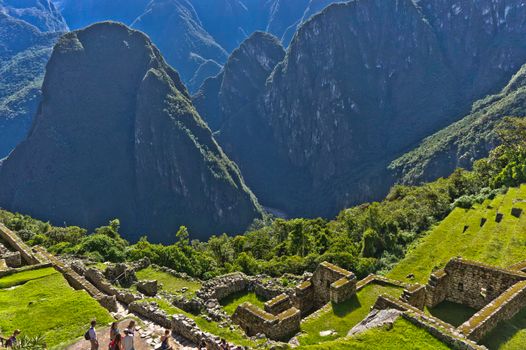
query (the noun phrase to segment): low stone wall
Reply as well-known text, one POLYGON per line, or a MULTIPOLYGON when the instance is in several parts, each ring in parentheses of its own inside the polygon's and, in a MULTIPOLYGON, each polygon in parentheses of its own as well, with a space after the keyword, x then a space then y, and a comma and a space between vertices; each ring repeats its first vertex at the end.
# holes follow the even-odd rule
MULTIPOLYGON (((171 326, 172 332, 181 336, 189 340, 195 344, 199 345, 203 343, 206 345, 206 349, 215 350, 222 350, 220 343, 220 338, 211 334, 202 331, 196 324, 193 320, 183 315, 180 314, 172 316, 172 322, 171 326)), ((241 348, 232 344, 228 344, 228 349, 241 349, 241 348)))
POLYGON ((258 334, 264 334, 269 338, 275 340, 287 340, 300 330, 301 315, 299 310, 293 307, 277 315, 274 315, 258 308, 247 302, 238 306, 231 319, 242 328, 248 336, 252 336, 258 334))
POLYGON ((178 308, 190 313, 194 314, 198 314, 199 313, 205 309, 205 306, 203 300, 194 296, 192 299, 188 299, 181 295, 182 296, 175 296, 172 301, 172 304, 178 308))
POLYGON ((526 307, 526 281, 522 281, 514 285, 493 301, 473 316, 458 328, 461 332, 469 338, 476 341, 481 339, 495 328, 499 322, 511 319, 519 312, 526 307))
POLYGON ((246 275, 242 273, 233 273, 214 278, 208 281, 204 282, 202 288, 195 294, 199 297, 204 300, 214 299, 221 300, 235 293, 238 293, 247 290, 247 286, 248 282, 246 275))
POLYGON ((142 299, 142 295, 138 294, 134 294, 127 291, 120 290, 107 281, 101 271, 93 268, 88 268, 90 269, 85 270, 85 275, 86 279, 94 285, 98 289, 104 293, 111 296, 115 296, 117 300, 125 304, 129 304, 137 300, 142 299))
POLYGON ((268 301, 264 304, 264 310, 269 313, 275 315, 277 315, 288 309, 292 307, 292 304, 291 299, 288 295, 284 294, 281 294, 268 301))
POLYGON ((128 307, 129 311, 147 319, 169 330, 172 326, 172 322, 171 318, 164 310, 160 309, 158 305, 154 302, 146 302, 136 301, 129 304, 128 307))

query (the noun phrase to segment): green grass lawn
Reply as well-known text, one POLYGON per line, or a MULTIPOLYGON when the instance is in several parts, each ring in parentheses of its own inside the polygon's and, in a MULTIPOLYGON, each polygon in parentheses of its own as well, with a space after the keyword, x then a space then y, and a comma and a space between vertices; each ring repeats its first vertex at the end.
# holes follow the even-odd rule
POLYGON ((467 306, 447 301, 444 301, 435 307, 431 309, 426 307, 426 313, 430 314, 456 327, 461 325, 475 314, 477 310, 471 308, 467 306))
POLYGON ((87 329, 91 319, 97 319, 100 325, 112 322, 112 316, 84 291, 76 291, 71 288, 61 274, 51 269, 38 270, 25 272, 0 279, 0 286, 15 286, 8 289, 0 289, 0 328, 4 334, 10 334, 15 329, 22 329, 22 335, 32 336, 41 334, 45 336, 48 346, 52 348, 71 341, 83 335, 87 329), (24 278, 28 282, 21 284, 24 278))
POLYGON ((402 292, 401 288, 376 284, 370 284, 362 289, 351 299, 343 303, 332 305, 332 308, 322 312, 320 314, 303 321, 301 327, 304 334, 298 337, 301 345, 311 345, 336 339, 341 337, 345 337, 350 329, 361 321, 370 311, 371 306, 373 306, 380 294, 387 294, 396 297, 400 296, 402 292), (331 336, 321 337, 318 332, 326 330, 335 330, 338 334, 331 336))
POLYGON ((264 308, 265 301, 257 296, 254 292, 242 292, 236 293, 222 300, 221 299, 221 304, 226 313, 232 316, 239 305, 245 302, 249 302, 254 305, 262 309, 264 308))
POLYGON ((399 318, 394 324, 392 329, 380 328, 373 329, 353 337, 349 338, 343 338, 333 341, 326 342, 317 345, 301 346, 296 349, 321 350, 346 350, 350 349, 357 350, 361 349, 366 350, 425 350, 431 349, 438 350, 445 350, 450 348, 422 329, 415 326, 406 320, 399 318))
POLYGON ((518 313, 515 317, 510 320, 502 322, 480 342, 491 350, 522 350, 526 348, 526 309, 518 313))
POLYGON ((264 348, 263 345, 265 341, 263 340, 257 340, 255 341, 246 336, 244 332, 237 328, 233 330, 227 327, 222 327, 216 322, 209 322, 201 316, 197 316, 184 311, 172 305, 166 300, 158 298, 149 298, 145 300, 146 302, 155 301, 159 306, 159 307, 169 314, 182 314, 194 320, 200 329, 225 339, 234 344, 242 346, 260 349, 264 348))
POLYGON ((502 267, 508 266, 525 259, 526 235, 526 203, 519 200, 526 200, 526 185, 519 188, 511 188, 506 195, 497 196, 494 200, 488 201, 469 210, 457 208, 453 212, 409 250, 405 258, 398 263, 387 276, 395 279, 408 281, 405 277, 410 274, 414 274, 415 282, 426 283, 433 269, 442 267, 453 257, 460 256, 464 258, 502 267), (510 213, 512 206, 521 208, 525 211, 520 218, 513 217, 510 213), (504 213, 504 219, 499 223, 495 222, 495 216, 497 212, 504 213), (483 217, 488 221, 480 228, 480 222, 483 217), (464 226, 470 227, 463 233, 464 226))
POLYGON ((194 297, 196 291, 201 288, 201 283, 197 281, 190 281, 180 278, 175 277, 165 272, 160 271, 150 266, 150 267, 136 272, 137 278, 140 280, 156 280, 162 284, 161 289, 167 292, 178 295, 183 295, 188 298, 194 297), (184 293, 181 292, 181 289, 185 287, 189 289, 184 293))
POLYGON ((43 278, 56 273, 56 270, 51 267, 47 268, 29 271, 25 271, 1 278, 0 279, 0 289, 4 289, 23 284, 29 281, 38 279, 43 278))

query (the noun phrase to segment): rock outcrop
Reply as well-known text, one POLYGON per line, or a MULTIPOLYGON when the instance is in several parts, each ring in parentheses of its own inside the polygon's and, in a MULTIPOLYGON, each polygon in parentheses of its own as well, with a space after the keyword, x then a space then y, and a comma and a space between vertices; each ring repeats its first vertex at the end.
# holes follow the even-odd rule
MULTIPOLYGON (((232 54, 225 65, 222 73, 213 78, 209 78, 193 99, 197 109, 206 118, 205 120, 215 131, 225 122, 241 125, 245 123, 244 119, 247 115, 245 108, 250 106, 264 87, 266 81, 274 68, 285 56, 285 52, 278 39, 268 33, 256 32, 241 44, 232 54)), ((223 127, 224 132, 234 129, 229 127, 223 127)))
POLYGON ((89 228, 100 226, 111 218, 118 217, 128 238, 133 239, 147 233, 153 241, 171 241, 180 224, 188 226, 193 236, 204 238, 213 233, 242 231, 262 214, 255 198, 245 185, 236 165, 227 158, 212 136, 211 132, 193 108, 187 91, 176 72, 166 64, 159 52, 145 35, 119 24, 106 22, 64 35, 56 45, 48 66, 43 88, 43 99, 29 135, 2 164, 0 170, 0 205, 9 210, 23 212, 52 222, 74 224, 89 228))

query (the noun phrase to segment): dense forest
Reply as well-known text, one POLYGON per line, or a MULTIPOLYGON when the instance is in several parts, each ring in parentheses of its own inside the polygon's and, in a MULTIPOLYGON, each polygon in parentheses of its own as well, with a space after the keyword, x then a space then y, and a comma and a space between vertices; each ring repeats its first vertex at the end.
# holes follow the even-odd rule
POLYGON ((207 278, 233 271, 242 271, 249 274, 266 274, 278 277, 286 273, 300 274, 307 270, 313 270, 318 263, 326 260, 355 271, 360 278, 370 273, 388 269, 402 257, 407 249, 414 241, 447 215, 455 207, 467 208, 471 206, 526 181, 526 120, 519 118, 505 118, 498 128, 500 146, 493 150, 488 158, 477 161, 471 171, 458 169, 448 177, 417 186, 395 185, 383 201, 364 204, 343 210, 334 220, 300 218, 289 220, 267 218, 255 222, 247 232, 233 237, 223 234, 213 236, 205 242, 190 240, 191 234, 186 227, 181 227, 172 238, 176 243, 172 245, 152 244, 144 237, 132 245, 121 237, 119 219, 112 220, 107 226, 100 227, 89 233, 85 229, 73 226, 57 227, 24 215, 1 211, 0 220, 10 228, 19 232, 22 239, 33 245, 42 245, 55 254, 83 256, 94 261, 132 261, 147 257, 156 264, 169 267, 196 277, 207 278))

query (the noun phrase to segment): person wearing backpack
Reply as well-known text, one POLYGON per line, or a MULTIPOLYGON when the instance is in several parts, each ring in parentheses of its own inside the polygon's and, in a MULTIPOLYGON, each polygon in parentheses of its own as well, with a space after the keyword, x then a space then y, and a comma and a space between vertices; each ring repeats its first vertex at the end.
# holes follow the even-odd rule
POLYGON ((95 328, 96 324, 96 320, 92 320, 90 329, 85 333, 84 338, 89 341, 91 346, 91 350, 98 350, 99 348, 99 343, 97 338, 97 334, 95 328))

